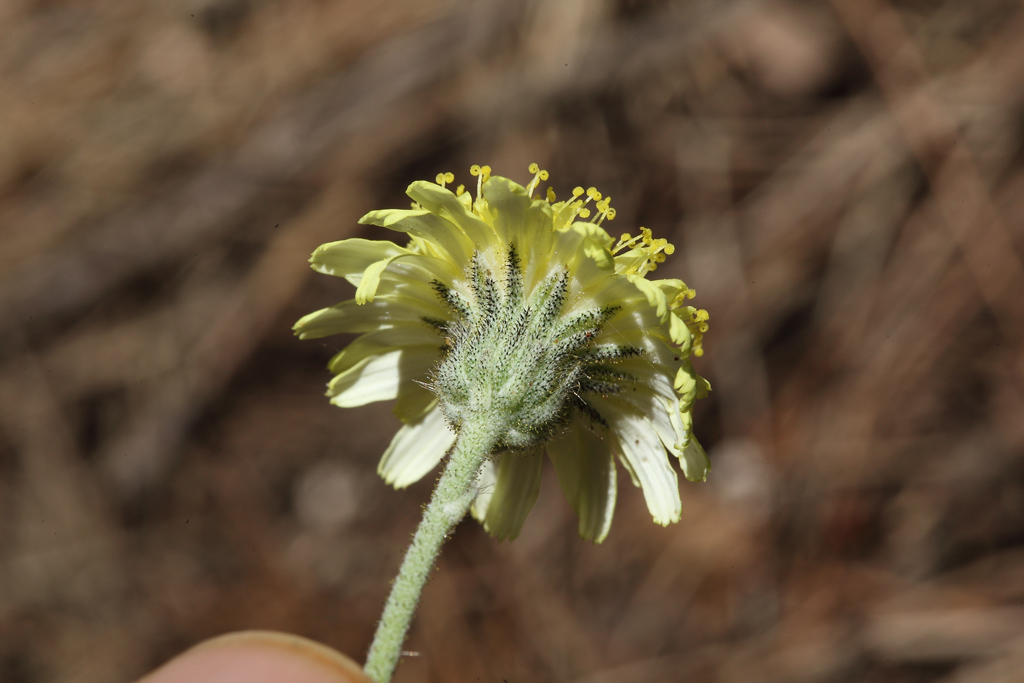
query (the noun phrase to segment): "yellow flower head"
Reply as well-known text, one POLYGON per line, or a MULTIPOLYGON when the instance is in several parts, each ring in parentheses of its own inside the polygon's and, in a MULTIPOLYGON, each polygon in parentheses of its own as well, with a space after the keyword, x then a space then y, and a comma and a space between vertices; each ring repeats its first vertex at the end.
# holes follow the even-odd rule
POLYGON ((472 166, 476 193, 446 188, 455 179, 451 173, 437 174, 436 183, 417 181, 408 187, 413 209, 372 211, 359 221, 407 234, 405 247, 388 241, 350 239, 322 245, 310 259, 317 272, 343 277, 357 287, 355 298, 303 317, 294 327, 301 339, 351 332, 363 334, 331 360, 330 400, 341 408, 397 398, 395 413, 404 423, 381 460, 379 473, 399 489, 418 480, 434 469, 454 444, 461 421, 475 417, 500 421, 504 434, 494 458, 485 465, 481 491, 471 511, 499 538, 515 538, 539 492, 543 449, 552 460, 563 489, 578 516, 580 535, 599 542, 608 534, 616 495, 616 456, 642 491, 655 521, 662 525, 679 520, 681 503, 670 455, 677 458, 688 480, 702 481, 710 466, 692 431, 692 405, 711 388, 692 368, 690 355, 701 355, 708 314, 685 303, 696 293, 678 279, 646 279, 675 248, 643 227, 636 236, 611 237, 602 225, 616 216, 610 200, 594 188, 576 187, 567 201, 558 201, 553 190, 534 198, 548 173, 532 164, 533 179, 526 187, 492 174, 489 166, 472 166))

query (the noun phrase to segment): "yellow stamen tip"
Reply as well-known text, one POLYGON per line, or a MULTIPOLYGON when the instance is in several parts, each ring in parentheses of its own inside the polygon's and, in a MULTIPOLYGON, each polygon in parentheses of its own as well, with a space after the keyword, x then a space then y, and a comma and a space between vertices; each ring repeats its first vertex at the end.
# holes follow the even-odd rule
POLYGON ((536 163, 531 163, 528 168, 529 172, 534 174, 538 173, 539 169, 539 165, 536 163))
POLYGON ((572 193, 573 197, 578 197, 584 194, 584 190, 582 187, 578 186, 572 190, 572 193))

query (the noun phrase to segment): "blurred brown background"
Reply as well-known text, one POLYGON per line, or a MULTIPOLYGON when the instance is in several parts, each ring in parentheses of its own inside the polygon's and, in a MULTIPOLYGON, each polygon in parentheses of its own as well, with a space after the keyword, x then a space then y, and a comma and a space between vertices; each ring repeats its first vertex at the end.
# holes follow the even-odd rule
POLYGON ((305 259, 320 242, 370 233, 354 223, 368 209, 406 206, 406 184, 450 169, 464 183, 474 162, 525 182, 530 161, 550 170, 556 191, 592 184, 616 199, 615 233, 646 225, 678 246, 658 275, 685 278, 712 319, 699 368, 715 389, 698 410, 697 429, 715 464, 707 484, 683 484, 684 521, 666 529, 652 525, 641 495, 623 478, 613 532, 601 547, 583 543, 551 473, 519 540, 497 545, 472 522, 459 527, 428 590, 396 681, 566 681, 577 683, 688 681, 1011 683, 1024 678, 1024 13, 1010 0, 663 1, 659 0, 184 0, 3 0, 0 11, 0 680, 8 683, 96 683, 130 679, 201 639, 232 629, 274 628, 312 637, 361 658, 431 480, 396 493, 375 477, 376 462, 398 425, 386 405, 340 411, 323 399, 327 360, 346 340, 296 341, 289 327, 301 314, 352 296, 347 283, 311 273, 305 259))

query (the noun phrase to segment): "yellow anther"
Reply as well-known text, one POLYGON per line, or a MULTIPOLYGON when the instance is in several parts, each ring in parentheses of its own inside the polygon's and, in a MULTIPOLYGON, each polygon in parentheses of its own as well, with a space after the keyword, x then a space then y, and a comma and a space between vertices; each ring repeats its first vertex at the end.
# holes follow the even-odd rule
POLYGON ((608 220, 612 220, 615 218, 616 214, 616 210, 613 208, 609 208, 607 212, 606 211, 606 216, 608 220))
POLYGON ((612 250, 613 254, 617 253, 622 250, 631 247, 635 241, 636 238, 632 238, 628 233, 623 233, 617 243, 612 250))
POLYGON ((599 213, 598 223, 600 226, 608 216, 610 209, 610 197, 606 197, 596 203, 599 213))
POLYGON ((688 289, 686 293, 686 297, 687 299, 691 299, 695 298, 696 294, 697 294, 695 290, 691 289, 688 289))
POLYGON ((592 186, 586 189, 586 195, 590 198, 595 198, 595 195, 599 195, 599 193, 595 187, 592 186))
POLYGON ((465 193, 465 188, 464 184, 459 184, 456 190, 456 196, 460 196, 465 193))
POLYGON ((672 255, 674 253, 675 249, 674 245, 670 243, 667 243, 664 248, 664 253, 668 255, 672 255))
POLYGON ((548 203, 554 203, 556 200, 556 194, 552 187, 548 187, 546 195, 548 203))
POLYGON ((484 165, 485 166, 473 165, 470 169, 471 175, 477 177, 477 201, 481 200, 482 192, 482 184, 488 180, 490 176, 491 170, 490 166, 484 165))
POLYGON ((572 193, 573 197, 578 197, 584 194, 584 190, 582 187, 578 186, 572 190, 572 193))
POLYGON ((435 178, 436 183, 442 186, 443 188, 445 181, 445 177, 443 173, 438 173, 435 178))
POLYGON ((445 181, 449 183, 453 182, 455 178, 454 174, 451 172, 446 172, 444 176, 445 181))
POLYGON ((547 180, 549 176, 547 171, 540 169, 539 165, 533 162, 529 167, 530 172, 535 175, 527 187, 528 196, 532 197, 533 192, 541 180, 547 180))
POLYGON ((582 208, 579 212, 579 216, 583 218, 588 218, 591 214, 590 210, 586 208, 582 208))

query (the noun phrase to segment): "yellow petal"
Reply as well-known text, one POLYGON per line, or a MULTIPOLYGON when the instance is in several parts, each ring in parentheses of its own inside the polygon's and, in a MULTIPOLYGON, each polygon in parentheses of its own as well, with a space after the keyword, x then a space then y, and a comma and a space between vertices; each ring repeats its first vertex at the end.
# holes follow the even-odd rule
POLYGON ((581 537, 599 543, 605 539, 610 529, 616 498, 617 485, 615 465, 610 449, 610 443, 577 421, 571 428, 548 444, 547 451, 554 465, 562 489, 578 518, 578 531, 581 537))
POLYGON ((331 398, 331 403, 340 407, 354 407, 378 401, 394 399, 397 395, 401 383, 425 378, 426 373, 436 360, 438 351, 432 347, 410 347, 365 358, 334 378, 328 385, 328 394, 331 398))
POLYGON ((389 241, 352 238, 322 245, 315 250, 310 258, 311 268, 321 273, 345 278, 357 284, 365 269, 375 262, 409 252, 405 249, 389 241))
POLYGON ((441 252, 456 264, 467 264, 475 246, 456 225, 428 211, 422 210, 379 210, 369 212, 360 219, 360 224, 370 224, 415 236, 425 241, 441 252))
POLYGON ((455 443, 456 435, 449 428, 440 409, 434 409, 428 413, 419 421, 403 426, 395 436, 382 458, 377 472, 390 484, 397 488, 403 488, 419 480, 434 468, 440 462, 455 443))
POLYGON ((485 529, 499 540, 513 540, 517 537, 530 510, 539 496, 541 481, 543 458, 535 451, 525 453, 507 453, 501 456, 497 468, 494 491, 489 503, 484 523, 485 529))

